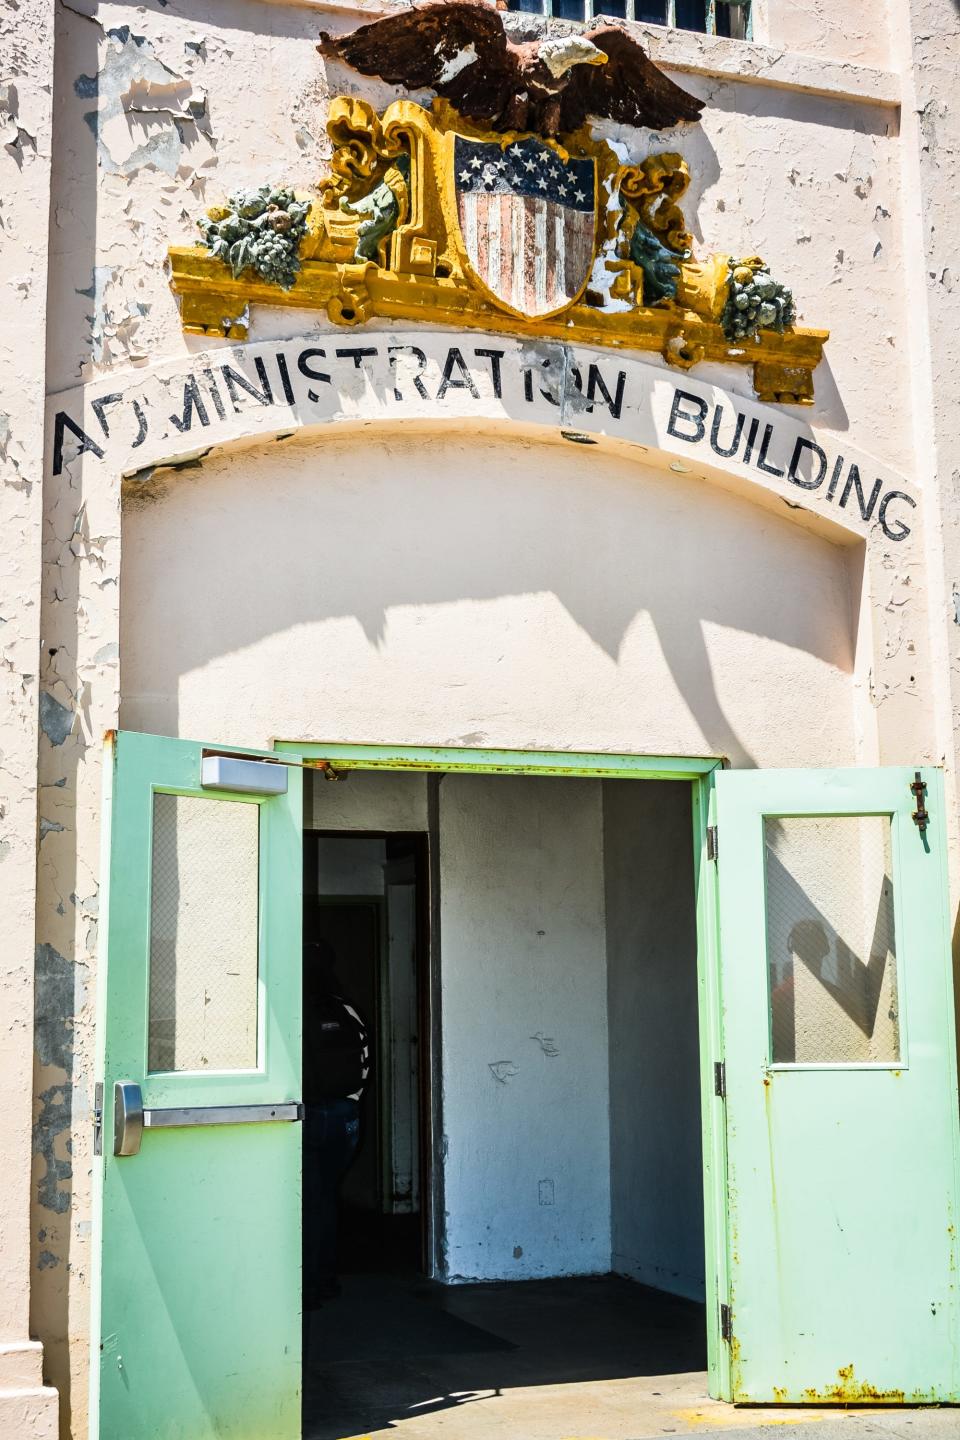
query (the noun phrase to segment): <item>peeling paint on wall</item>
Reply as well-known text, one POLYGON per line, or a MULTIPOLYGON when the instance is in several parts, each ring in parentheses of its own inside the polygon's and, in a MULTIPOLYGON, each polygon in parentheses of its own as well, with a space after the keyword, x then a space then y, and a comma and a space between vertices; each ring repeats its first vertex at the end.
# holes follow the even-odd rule
POLYGON ((40 726, 43 732, 54 746, 59 746, 64 743, 72 728, 74 719, 74 712, 65 706, 47 691, 40 692, 39 712, 40 726))
POLYGON ((203 92, 194 92, 192 84, 159 60, 146 36, 134 34, 126 25, 107 31, 106 55, 96 76, 80 75, 73 86, 79 98, 98 101, 96 107, 86 112, 83 118, 97 139, 99 165, 105 171, 131 178, 142 168, 153 167, 172 177, 177 175, 186 149, 200 145, 212 153, 206 120, 206 99, 203 92))
POLYGON ((45 1165, 37 1180, 37 1200, 41 1206, 58 1214, 64 1214, 70 1207, 70 1194, 63 1186, 72 1178, 72 1146, 70 1138, 73 1086, 72 1076, 75 1017, 78 1011, 77 969, 49 944, 40 944, 36 951, 34 1042, 41 1071, 61 1072, 63 1077, 48 1084, 38 1094, 39 1111, 35 1120, 34 1151, 45 1165))

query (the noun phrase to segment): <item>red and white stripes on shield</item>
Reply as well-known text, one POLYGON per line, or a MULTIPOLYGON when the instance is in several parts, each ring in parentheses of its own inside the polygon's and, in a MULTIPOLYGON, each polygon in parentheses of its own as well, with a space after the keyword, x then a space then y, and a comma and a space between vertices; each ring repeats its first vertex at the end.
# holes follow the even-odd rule
POLYGON ((477 192, 458 192, 458 214, 466 252, 478 279, 501 301, 528 316, 542 316, 563 309, 576 298, 589 276, 594 253, 595 219, 593 211, 578 210, 538 197, 477 192))

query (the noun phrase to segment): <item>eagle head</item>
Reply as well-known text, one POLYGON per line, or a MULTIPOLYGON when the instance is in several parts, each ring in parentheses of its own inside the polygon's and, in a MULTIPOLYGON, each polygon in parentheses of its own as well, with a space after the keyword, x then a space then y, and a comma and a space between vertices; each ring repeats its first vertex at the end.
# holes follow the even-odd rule
POLYGON ((588 39, 580 35, 571 35, 566 37, 547 39, 541 42, 537 48, 537 58, 543 62, 555 80, 560 79, 575 66, 581 64, 600 65, 607 64, 608 56, 588 39))

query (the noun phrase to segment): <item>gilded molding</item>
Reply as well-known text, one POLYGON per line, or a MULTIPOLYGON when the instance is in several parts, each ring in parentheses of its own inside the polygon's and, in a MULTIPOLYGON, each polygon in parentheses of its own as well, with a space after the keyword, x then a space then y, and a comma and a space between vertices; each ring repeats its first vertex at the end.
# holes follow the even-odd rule
POLYGON ((596 164, 597 214, 592 272, 575 300, 557 313, 532 318, 485 288, 472 271, 458 220, 452 156, 457 136, 499 145, 503 149, 527 137, 516 132, 495 135, 470 123, 439 98, 428 111, 409 99, 396 100, 380 115, 363 99, 342 96, 332 101, 327 129, 335 145, 328 174, 311 201, 295 284, 284 290, 247 269, 234 278, 229 267, 200 245, 170 249, 171 286, 179 302, 183 327, 186 332, 246 339, 250 304, 324 310, 337 325, 352 326, 380 317, 659 353, 669 364, 685 370, 705 360, 753 366, 754 387, 760 400, 807 405, 813 402, 813 374, 829 332, 792 327, 761 330, 757 337, 731 341, 722 323, 734 267, 763 267, 758 256, 745 261, 718 254, 697 261, 681 205, 691 177, 683 158, 674 153, 654 154, 638 165, 623 165, 605 141, 593 138, 588 125, 560 140, 542 140, 562 161, 592 159, 596 164), (661 262, 652 285, 651 254, 661 262))

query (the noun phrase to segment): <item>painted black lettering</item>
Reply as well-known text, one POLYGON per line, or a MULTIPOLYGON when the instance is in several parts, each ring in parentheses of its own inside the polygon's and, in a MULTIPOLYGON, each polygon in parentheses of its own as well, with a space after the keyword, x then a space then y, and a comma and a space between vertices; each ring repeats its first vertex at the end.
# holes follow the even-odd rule
POLYGON ((136 438, 133 442, 131 449, 136 449, 143 443, 147 435, 149 427, 145 412, 138 400, 134 399, 133 404, 134 413, 138 423, 138 433, 136 438))
POLYGON ((840 454, 835 462, 826 494, 827 501, 833 501, 844 462, 844 457, 840 454))
POLYGON ((448 389, 468 390, 472 398, 479 400, 480 396, 475 384, 468 370, 461 352, 457 347, 451 347, 448 352, 437 396, 438 401, 443 400, 448 389), (455 368, 458 374, 454 374, 455 368))
POLYGON ((378 353, 376 347, 345 347, 336 349, 336 358, 352 358, 356 370, 362 370, 364 359, 376 357, 378 353))
POLYGON ((622 370, 618 372, 615 399, 610 393, 596 364, 592 363, 588 367, 587 388, 587 400, 592 407, 598 389, 610 412, 611 418, 616 420, 620 419, 624 395, 626 375, 622 370))
POLYGON ((757 468, 781 479, 785 474, 784 470, 766 463, 768 449, 774 433, 773 425, 768 423, 765 427, 761 448, 757 460, 757 468))
POLYGON ((191 376, 184 384, 183 393, 183 405, 181 417, 171 413, 169 420, 182 433, 187 433, 192 429, 194 410, 199 418, 201 426, 206 426, 210 423, 208 414, 195 376, 191 376))
MULTIPOLYGON (((328 373, 311 368, 309 361, 318 357, 325 360, 325 352, 322 348, 312 347, 300 352, 297 363, 299 372, 305 377, 321 383, 332 384, 331 378, 328 373)), ((317 391, 311 388, 306 392, 311 403, 317 403, 320 397, 317 391)))
POLYGON ((69 431, 80 443, 76 453, 78 457, 87 452, 93 453, 97 458, 102 459, 105 453, 94 440, 63 411, 59 411, 56 415, 53 448, 53 475, 61 474, 63 463, 63 443, 65 431, 69 431))
POLYGON ((705 422, 708 411, 708 403, 694 394, 677 389, 674 396, 667 428, 667 433, 673 437, 692 443, 699 443, 705 436, 705 422), (694 425, 694 433, 685 433, 677 427, 679 421, 694 425), (696 408, 697 414, 682 411, 680 407, 685 403, 696 408))
POLYGON ((897 528, 892 528, 888 520, 888 508, 890 503, 895 500, 902 500, 912 509, 916 509, 916 502, 905 493, 897 490, 893 490, 886 493, 880 503, 878 511, 878 519, 884 534, 892 541, 903 541, 911 532, 911 527, 905 525, 903 521, 896 519, 891 523, 897 528))
POLYGON ((411 377, 416 390, 422 399, 429 400, 429 395, 422 381, 421 377, 427 365, 427 356, 421 348, 409 345, 390 345, 388 348, 389 364, 394 377, 394 397, 399 402, 404 402, 404 396, 398 387, 396 375, 397 367, 397 357, 401 355, 411 355, 417 360, 419 368, 415 374, 411 377))
POLYGON ((816 490, 822 483, 827 469, 827 456, 818 444, 804 437, 799 437, 796 442, 788 469, 787 478, 790 483, 809 490, 816 490), (806 478, 800 474, 799 467, 805 451, 816 457, 819 468, 818 474, 806 478))
POLYGON ((501 363, 506 352, 500 350, 484 349, 476 349, 474 353, 479 358, 490 360, 494 396, 498 399, 502 398, 502 380, 501 363))
POLYGON ((223 421, 226 417, 226 412, 216 379, 214 371, 210 368, 204 368, 203 373, 207 381, 209 392, 219 419, 223 421))
POLYGON ((729 458, 735 455, 739 447, 742 435, 745 418, 739 411, 736 416, 736 423, 732 443, 729 447, 722 447, 719 443, 719 432, 723 414, 723 406, 718 404, 716 408, 712 422, 710 440, 711 447, 716 454, 725 458, 729 458))
POLYGON ((532 403, 534 398, 533 391, 533 379, 531 370, 528 368, 524 368, 523 373, 524 393, 524 397, 527 402, 532 403))
POLYGON ((234 411, 239 414, 242 402, 237 392, 238 388, 250 396, 263 406, 269 406, 274 403, 273 394, 267 374, 265 364, 262 358, 256 357, 254 364, 263 389, 258 390, 255 385, 229 365, 223 365, 221 368, 234 411))
MULTIPOLYGON (((555 390, 545 389, 541 386, 540 391, 541 396, 550 404, 559 409, 561 405, 561 400, 555 392, 555 390)), ((552 368, 551 363, 548 359, 542 362, 542 369, 549 372, 552 368)))
POLYGON ((277 352, 276 357, 277 364, 285 399, 289 405, 295 404, 295 396, 292 388, 286 356, 283 352, 277 352))
POLYGON ((759 426, 759 420, 755 416, 751 421, 748 433, 743 459, 743 464, 748 465, 751 461, 754 447, 759 426))
POLYGON ((96 416, 106 438, 110 435, 106 412, 107 407, 119 403, 123 396, 119 393, 113 393, 92 401, 91 406, 96 416))
POLYGON ((864 521, 870 521, 882 488, 882 481, 877 478, 868 502, 865 498, 859 468, 855 463, 851 463, 846 483, 839 501, 839 508, 845 508, 852 490, 855 490, 861 517, 864 521))

